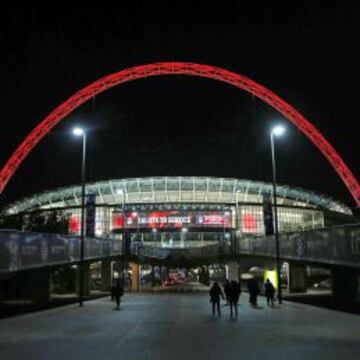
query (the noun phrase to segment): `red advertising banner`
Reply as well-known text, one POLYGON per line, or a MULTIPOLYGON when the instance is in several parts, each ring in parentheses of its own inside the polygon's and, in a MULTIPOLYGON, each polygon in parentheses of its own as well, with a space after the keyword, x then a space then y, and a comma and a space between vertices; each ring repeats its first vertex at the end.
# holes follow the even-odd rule
POLYGON ((74 215, 72 215, 69 217, 69 221, 68 225, 69 229, 69 234, 79 234, 81 229, 81 222, 78 216, 74 215))
MULTIPOLYGON (((230 211, 226 212, 214 211, 200 212, 194 211, 190 212, 182 211, 163 211, 141 212, 133 212, 125 212, 125 227, 131 229, 157 228, 170 229, 175 229, 184 227, 193 228, 232 228, 232 215, 230 211)), ((121 212, 113 212, 113 229, 119 229, 123 228, 123 218, 121 212)))

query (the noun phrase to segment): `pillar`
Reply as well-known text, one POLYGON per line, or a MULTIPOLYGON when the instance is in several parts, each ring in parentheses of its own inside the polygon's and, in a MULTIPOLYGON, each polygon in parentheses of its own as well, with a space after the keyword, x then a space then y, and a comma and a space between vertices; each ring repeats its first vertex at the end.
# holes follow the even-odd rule
POLYGON ((33 289, 31 291, 32 295, 31 298, 33 301, 42 302, 46 302, 49 300, 51 292, 51 274, 50 270, 39 269, 33 273, 29 279, 30 285, 33 289))
POLYGON ((332 290, 333 296, 336 300, 341 301, 349 301, 356 299, 358 290, 358 286, 359 274, 352 269, 344 268, 335 268, 331 270, 332 272, 332 290))
POLYGON ((155 287, 155 267, 153 264, 151 267, 151 286, 154 287, 155 287))
POLYGON ((111 288, 111 260, 109 259, 107 260, 102 260, 101 265, 101 282, 100 289, 103 291, 109 291, 111 288))
POLYGON ((132 272, 132 282, 131 291, 139 291, 140 289, 140 265, 136 263, 130 263, 130 267, 132 272))
POLYGON ((183 248, 184 248, 185 244, 185 235, 184 231, 181 231, 180 236, 180 247, 183 248))
MULTIPOLYGON (((86 262, 83 265, 83 295, 86 296, 90 295, 90 263, 86 262)), ((78 270, 77 275, 76 286, 77 294, 79 294, 79 282, 80 264, 78 264, 78 270)))
POLYGON ((289 264, 288 285, 289 292, 292 293, 306 292, 307 290, 306 265, 289 264))
POLYGON ((239 281, 239 266, 237 262, 230 262, 227 264, 228 272, 227 277, 229 281, 236 280, 234 281, 239 281))

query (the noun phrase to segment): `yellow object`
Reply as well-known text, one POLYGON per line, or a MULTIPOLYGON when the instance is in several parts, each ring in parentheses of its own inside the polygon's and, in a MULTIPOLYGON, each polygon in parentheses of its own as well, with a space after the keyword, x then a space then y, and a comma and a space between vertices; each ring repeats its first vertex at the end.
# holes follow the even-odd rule
POLYGON ((277 273, 277 271, 275 270, 271 270, 265 269, 264 272, 264 283, 269 279, 271 283, 272 283, 276 290, 278 288, 277 273))

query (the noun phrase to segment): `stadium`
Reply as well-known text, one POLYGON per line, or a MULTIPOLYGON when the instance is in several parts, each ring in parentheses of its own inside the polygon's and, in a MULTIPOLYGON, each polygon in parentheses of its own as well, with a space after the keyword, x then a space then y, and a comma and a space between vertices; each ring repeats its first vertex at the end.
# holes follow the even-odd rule
MULTIPOLYGON (((273 187, 271 183, 237 179, 210 177, 147 177, 145 178, 114 179, 86 184, 85 233, 88 238, 113 239, 120 241, 130 247, 123 252, 135 255, 128 267, 128 273, 135 274, 137 290, 157 283, 166 285, 172 270, 178 279, 183 279, 188 268, 194 271, 193 277, 206 284, 209 277, 213 280, 228 278, 230 271, 238 272, 238 265, 224 262, 219 257, 218 248, 226 244, 232 249, 243 237, 255 241, 258 237, 274 234, 272 210, 273 187), (148 258, 141 257, 136 252, 139 247, 151 252, 148 258), (157 253, 171 254, 162 261, 152 255, 157 253), (205 280, 201 280, 203 266, 205 280), (211 253, 216 250, 216 255, 211 253)), ((311 191, 280 184, 276 186, 277 194, 278 224, 280 233, 299 232, 322 228, 332 225, 350 223, 356 221, 349 207, 333 199, 311 191)), ((82 187, 78 185, 60 188, 33 195, 8 205, 3 211, 3 217, 21 217, 23 225, 34 220, 33 215, 41 214, 43 218, 47 218, 52 214, 60 214, 65 223, 66 233, 77 236, 81 234, 82 187)), ((246 271, 250 268, 270 265, 257 260, 242 260, 241 265, 246 271)), ((101 272, 101 263, 95 263, 90 266, 91 278, 95 279, 99 277, 101 272)), ((283 285, 288 284, 289 265, 284 262, 282 272, 284 274, 283 285)), ((112 265, 112 277, 119 276, 119 270, 113 260, 112 265)), ((266 273, 267 278, 275 272, 271 271, 266 273)), ((321 275, 328 276, 327 272, 321 275)))
MULTIPOLYGON (((150 177, 102 181, 86 184, 87 201, 91 198, 95 207, 94 236, 103 238, 115 236, 125 228, 130 232, 133 240, 151 244, 159 244, 163 247, 188 247, 205 245, 225 238, 229 239, 235 236, 249 235, 263 235, 267 233, 266 224, 266 211, 271 210, 272 184, 258 181, 209 177, 150 177)), ((277 185, 279 232, 303 231, 351 221, 352 213, 349 207, 330 198, 317 193, 285 185, 277 185)), ((81 186, 69 186, 32 195, 9 205, 3 211, 4 215, 26 214, 36 211, 47 213, 57 210, 63 211, 69 219, 69 234, 80 235, 81 221, 81 186)))

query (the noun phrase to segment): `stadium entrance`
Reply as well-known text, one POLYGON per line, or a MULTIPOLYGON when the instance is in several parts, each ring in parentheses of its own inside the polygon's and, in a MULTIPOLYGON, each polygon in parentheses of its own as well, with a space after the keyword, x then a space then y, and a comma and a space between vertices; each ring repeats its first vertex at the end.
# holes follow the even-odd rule
POLYGON ((226 242, 231 240, 231 235, 235 227, 235 219, 230 208, 224 208, 221 210, 154 210, 140 211, 136 209, 129 211, 122 212, 117 210, 113 211, 113 234, 128 232, 131 245, 141 244, 152 247, 161 248, 195 248, 219 244, 220 241, 226 242))

